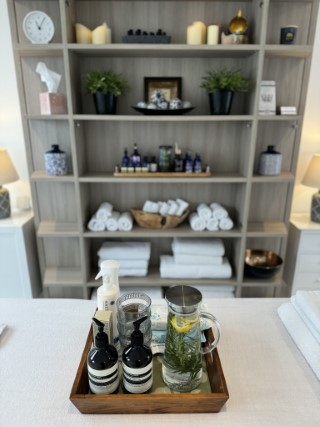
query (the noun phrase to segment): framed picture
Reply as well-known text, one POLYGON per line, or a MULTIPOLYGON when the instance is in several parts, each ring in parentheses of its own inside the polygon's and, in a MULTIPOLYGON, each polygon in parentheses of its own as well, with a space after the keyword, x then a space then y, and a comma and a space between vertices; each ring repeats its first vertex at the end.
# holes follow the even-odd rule
POLYGON ((181 87, 182 77, 145 77, 144 80, 145 102, 152 102, 151 97, 152 93, 156 90, 161 90, 164 94, 165 98, 168 102, 174 98, 182 99, 181 87))

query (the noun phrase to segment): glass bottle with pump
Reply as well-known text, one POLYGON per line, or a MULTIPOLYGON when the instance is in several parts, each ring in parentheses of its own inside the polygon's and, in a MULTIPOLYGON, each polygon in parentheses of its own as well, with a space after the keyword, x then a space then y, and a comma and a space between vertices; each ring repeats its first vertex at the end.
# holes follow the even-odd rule
POLYGON ((153 382, 153 362, 151 349, 143 343, 143 334, 140 330, 140 326, 148 317, 146 316, 139 319, 134 322, 134 330, 131 335, 131 344, 125 348, 122 354, 123 370, 123 387, 130 393, 134 393, 134 394, 147 392, 152 386, 153 382))
POLYGON ((113 343, 118 350, 120 347, 119 336, 117 326, 117 315, 116 301, 120 295, 118 276, 120 264, 119 261, 113 260, 104 260, 100 266, 100 270, 95 279, 96 280, 102 277, 103 279, 103 284, 98 288, 97 293, 97 298, 98 310, 112 311, 113 331, 113 343))
POLYGON ((98 332, 95 338, 95 345, 89 352, 87 358, 87 362, 88 376, 90 391, 95 394, 109 394, 113 393, 118 389, 119 385, 118 358, 118 353, 115 347, 109 344, 108 335, 103 330, 105 325, 97 319, 93 317, 93 321, 98 325, 98 332))

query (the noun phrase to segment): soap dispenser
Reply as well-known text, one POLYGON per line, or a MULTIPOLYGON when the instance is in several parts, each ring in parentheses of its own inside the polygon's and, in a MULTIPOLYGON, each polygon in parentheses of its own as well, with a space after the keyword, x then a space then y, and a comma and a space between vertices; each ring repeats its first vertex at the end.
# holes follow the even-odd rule
POLYGON ((98 288, 97 293, 97 300, 98 310, 108 311, 112 311, 113 335, 113 343, 117 349, 120 349, 119 333, 117 327, 117 313, 116 300, 119 298, 120 294, 118 275, 120 265, 119 261, 113 260, 104 260, 100 265, 100 270, 95 279, 96 280, 102 277, 103 279, 103 284, 98 288))
POLYGON ((113 393, 118 389, 119 385, 118 358, 118 353, 115 347, 109 344, 108 335, 103 330, 105 325, 97 319, 93 317, 93 321, 98 325, 98 332, 95 338, 95 345, 89 352, 87 358, 87 365, 89 385, 91 392, 95 394, 109 394, 113 393))
POLYGON ((134 330, 131 335, 131 344, 126 347, 122 353, 123 371, 123 385, 127 392, 136 394, 139 393, 144 393, 151 389, 153 382, 153 363, 151 348, 143 344, 143 334, 140 330, 140 325, 149 317, 145 316, 133 322, 134 330))

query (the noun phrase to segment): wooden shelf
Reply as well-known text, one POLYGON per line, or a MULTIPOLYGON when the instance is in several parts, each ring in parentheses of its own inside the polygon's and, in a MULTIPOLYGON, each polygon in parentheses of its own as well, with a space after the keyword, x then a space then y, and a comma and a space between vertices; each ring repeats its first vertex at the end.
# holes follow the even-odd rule
POLYGON ((38 236, 41 237, 49 236, 58 237, 78 237, 80 234, 78 229, 78 225, 75 223, 71 223, 52 221, 40 221, 38 229, 38 236))
POLYGON ((49 287, 54 286, 61 287, 65 286, 70 287, 83 287, 83 281, 81 272, 81 268, 71 267, 68 268, 64 267, 47 267, 44 274, 43 285, 45 287, 49 287))

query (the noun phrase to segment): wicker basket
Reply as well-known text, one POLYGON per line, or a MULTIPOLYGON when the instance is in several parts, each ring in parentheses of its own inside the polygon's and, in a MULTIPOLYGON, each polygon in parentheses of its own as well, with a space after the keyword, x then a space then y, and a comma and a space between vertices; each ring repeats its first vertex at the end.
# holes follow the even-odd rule
POLYGON ((145 212, 135 208, 131 208, 131 212, 135 220, 140 227, 154 229, 168 229, 177 227, 180 224, 187 218, 189 214, 189 210, 185 211, 182 216, 168 215, 164 217, 159 214, 155 213, 151 213, 145 212))

